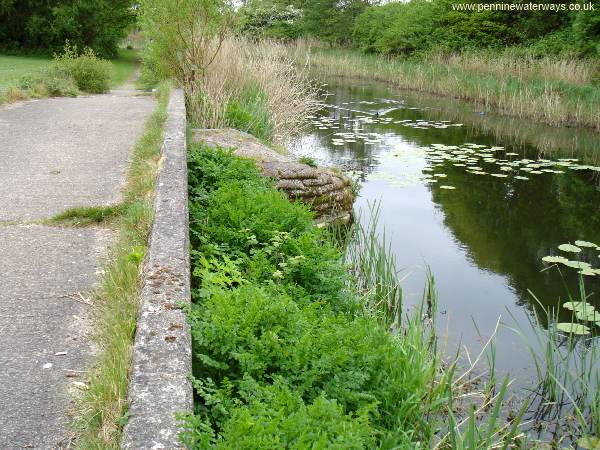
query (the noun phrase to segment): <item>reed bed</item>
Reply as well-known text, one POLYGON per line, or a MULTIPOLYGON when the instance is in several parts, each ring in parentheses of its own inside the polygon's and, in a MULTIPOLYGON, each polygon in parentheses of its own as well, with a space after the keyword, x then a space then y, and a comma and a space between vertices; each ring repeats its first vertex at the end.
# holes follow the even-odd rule
POLYGON ((201 127, 212 128, 235 126, 246 131, 260 130, 258 137, 276 143, 282 143, 291 136, 298 134, 307 122, 307 116, 313 113, 319 108, 316 89, 309 79, 306 71, 298 70, 284 46, 272 41, 255 42, 239 37, 228 37, 222 42, 220 50, 202 78, 198 79, 197 84, 187 89, 188 113, 192 122, 201 127), (238 105, 242 111, 244 124, 235 123, 240 114, 232 113, 232 105, 238 105))
POLYGON ((305 65, 309 62, 310 70, 317 75, 351 77, 386 82, 400 88, 449 96, 475 102, 485 108, 504 114, 521 118, 527 118, 555 126, 562 125, 589 127, 600 132, 600 87, 593 85, 592 81, 598 70, 597 62, 571 59, 520 57, 508 53, 496 57, 486 54, 467 53, 456 55, 431 55, 422 60, 396 58, 364 54, 352 50, 325 48, 301 41, 289 46, 290 53, 298 64, 305 65))

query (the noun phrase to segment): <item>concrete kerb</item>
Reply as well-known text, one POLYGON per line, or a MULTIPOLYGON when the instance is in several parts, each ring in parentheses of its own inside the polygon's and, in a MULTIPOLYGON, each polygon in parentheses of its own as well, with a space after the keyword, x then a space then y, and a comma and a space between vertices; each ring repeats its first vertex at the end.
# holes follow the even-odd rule
POLYGON ((168 117, 165 123, 161 165, 157 181, 155 201, 155 217, 149 241, 148 255, 142 279, 143 285, 135 339, 129 389, 129 418, 124 430, 122 449, 170 449, 183 448, 178 439, 178 423, 175 414, 192 412, 193 404, 192 387, 187 375, 191 373, 191 336, 184 312, 180 308, 180 303, 190 303, 190 279, 186 131, 186 116, 183 92, 175 89, 171 94, 168 106, 168 117))

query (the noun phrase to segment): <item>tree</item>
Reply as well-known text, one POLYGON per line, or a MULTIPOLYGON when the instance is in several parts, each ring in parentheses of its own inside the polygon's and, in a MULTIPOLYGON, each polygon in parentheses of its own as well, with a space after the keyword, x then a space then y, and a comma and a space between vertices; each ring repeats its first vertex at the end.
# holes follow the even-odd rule
POLYGON ((345 44, 351 42, 353 33, 354 23, 358 16, 369 7, 369 0, 300 0, 297 5, 302 11, 301 28, 304 34, 311 36, 316 37, 328 42, 345 44))
POLYGON ((207 68, 216 57, 227 32, 232 28, 232 7, 223 0, 141 0, 140 23, 148 44, 144 57, 145 61, 160 79, 173 77, 183 85, 188 93, 193 94, 198 81, 202 79, 207 68))
POLYGON ((124 36, 125 30, 135 19, 132 0, 25 0, 21 1, 9 0, 0 0, 0 41, 5 46, 16 49, 41 50, 53 52, 61 49, 67 41, 81 49, 89 46, 97 54, 104 57, 112 57, 116 55, 119 42, 124 36))

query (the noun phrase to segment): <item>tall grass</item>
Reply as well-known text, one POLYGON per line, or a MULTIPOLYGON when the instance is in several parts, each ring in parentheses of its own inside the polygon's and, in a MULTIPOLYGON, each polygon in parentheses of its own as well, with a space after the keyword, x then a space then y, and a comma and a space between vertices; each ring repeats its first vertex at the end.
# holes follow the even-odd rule
POLYGON ((249 131, 264 140, 279 143, 296 134, 302 129, 308 116, 318 109, 316 90, 306 73, 296 67, 283 45, 270 41, 253 42, 239 37, 229 37, 223 41, 215 59, 195 85, 187 89, 186 96, 189 116, 192 123, 202 128, 220 128, 230 126, 249 131))
POLYGON ((453 358, 443 359, 436 328, 438 298, 433 274, 428 271, 422 299, 411 312, 403 306, 399 274, 394 256, 386 242, 385 233, 380 231, 378 226, 379 203, 369 205, 367 212, 345 231, 334 230, 334 241, 343 243, 346 249, 345 258, 353 280, 363 297, 366 314, 372 315, 400 339, 404 347, 412 350, 415 366, 426 368, 422 375, 430 387, 428 394, 422 398, 426 419, 429 425, 425 448, 461 450, 472 450, 505 448, 529 448, 530 442, 522 432, 524 415, 529 405, 526 401, 513 416, 508 417, 505 410, 509 397, 510 378, 505 377, 497 390, 495 375, 495 338, 499 324, 480 352, 463 371, 458 372, 458 354, 453 358), (480 362, 486 357, 491 371, 480 389, 482 374, 474 375, 480 368, 480 362))
POLYGON ((485 75, 490 74, 500 77, 513 76, 523 80, 534 80, 539 78, 584 86, 591 84, 599 69, 597 61, 588 60, 575 57, 562 57, 550 56, 541 58, 529 53, 509 48, 502 52, 485 50, 470 51, 454 54, 435 53, 426 58, 427 61, 442 65, 448 65, 471 73, 485 75))
POLYGON ((363 54, 357 51, 316 47, 302 40, 289 47, 290 53, 297 63, 303 65, 308 61, 313 72, 321 75, 351 77, 387 82, 400 88, 445 95, 472 101, 486 108, 520 118, 529 118, 552 125, 573 125, 593 128, 600 131, 600 88, 590 83, 597 72, 597 64, 574 59, 532 58, 520 58, 507 52, 499 57, 484 53, 467 53, 456 55, 432 55, 422 60, 414 60, 363 54))
MULTIPOLYGON (((530 319, 530 325, 535 331, 533 340, 527 338, 522 325, 512 316, 514 323, 508 327, 521 336, 531 355, 536 374, 537 386, 533 389, 530 414, 533 421, 546 423, 542 433, 556 436, 557 443, 562 445, 572 443, 587 436, 600 436, 600 367, 597 362, 600 352, 596 336, 582 336, 562 333, 557 328, 560 304, 555 308, 545 307, 531 292, 532 296, 539 306, 543 316, 530 319), (540 324, 547 323, 547 330, 540 324)), ((568 293, 568 302, 585 302, 589 300, 585 290, 583 279, 580 279, 579 290, 575 295, 568 293)), ((571 321, 577 322, 574 313, 571 321)))
POLYGON ((385 233, 380 237, 378 228, 379 210, 379 202, 369 206, 368 216, 364 223, 359 216, 346 233, 345 252, 345 258, 358 290, 363 295, 366 308, 382 318, 386 326, 396 328, 401 325, 402 317, 402 290, 395 259, 386 243, 385 233))

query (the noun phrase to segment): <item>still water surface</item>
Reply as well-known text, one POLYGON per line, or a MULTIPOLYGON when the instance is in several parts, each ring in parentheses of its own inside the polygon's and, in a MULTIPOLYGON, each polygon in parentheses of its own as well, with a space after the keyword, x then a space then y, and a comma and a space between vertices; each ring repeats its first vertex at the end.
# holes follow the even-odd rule
MULTIPOLYGON (((446 336, 447 352, 454 353, 459 344, 473 356, 493 332, 499 319, 514 326, 513 315, 531 339, 533 332, 528 320, 540 309, 532 294, 544 305, 554 307, 568 300, 568 291, 577 294, 578 270, 561 265, 560 271, 541 261, 543 256, 556 255, 589 263, 592 268, 600 268, 600 248, 586 247, 576 254, 560 251, 557 246, 579 240, 600 244, 600 191, 598 162, 600 153, 600 140, 597 134, 580 130, 537 127, 524 121, 498 117, 459 102, 395 90, 379 84, 326 80, 323 110, 313 118, 312 130, 291 145, 292 154, 312 157, 318 164, 338 167, 355 177, 361 186, 355 209, 365 211, 370 203, 380 201, 379 226, 385 233, 400 268, 405 305, 416 305, 421 298, 429 266, 434 276, 439 297, 440 331, 446 336)), ((496 338, 497 366, 523 382, 532 376, 531 358, 520 337, 506 327, 501 327, 496 338)), ((584 277, 590 303, 600 307, 600 274, 584 277)), ((561 321, 570 321, 571 311, 561 309, 561 321)))

